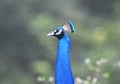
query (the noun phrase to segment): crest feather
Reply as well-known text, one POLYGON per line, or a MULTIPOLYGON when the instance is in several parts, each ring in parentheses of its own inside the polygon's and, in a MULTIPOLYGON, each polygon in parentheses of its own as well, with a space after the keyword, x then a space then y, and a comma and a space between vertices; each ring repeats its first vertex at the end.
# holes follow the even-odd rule
POLYGON ((67 20, 67 21, 64 25, 63 27, 65 31, 68 31, 74 33, 75 29, 74 28, 73 22, 72 24, 71 20, 67 20))

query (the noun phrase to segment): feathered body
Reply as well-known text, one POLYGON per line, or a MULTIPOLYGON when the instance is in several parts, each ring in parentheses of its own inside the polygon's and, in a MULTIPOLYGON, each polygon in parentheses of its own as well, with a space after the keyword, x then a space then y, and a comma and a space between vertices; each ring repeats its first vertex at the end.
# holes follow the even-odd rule
POLYGON ((66 32, 67 31, 72 32, 73 34, 74 30, 74 27, 71 21, 69 19, 66 24, 62 27, 55 28, 54 30, 47 34, 49 35, 46 36, 54 36, 58 38, 58 45, 56 59, 55 75, 55 84, 74 84, 74 80, 71 69, 70 60, 69 54, 70 52, 70 40, 66 32))
POLYGON ((55 84, 74 84, 74 80, 72 74, 70 64, 70 60, 69 56, 70 50, 70 40, 67 34, 65 33, 67 32, 64 32, 64 36, 60 39, 58 41, 58 47, 56 59, 56 63, 55 76, 55 84))

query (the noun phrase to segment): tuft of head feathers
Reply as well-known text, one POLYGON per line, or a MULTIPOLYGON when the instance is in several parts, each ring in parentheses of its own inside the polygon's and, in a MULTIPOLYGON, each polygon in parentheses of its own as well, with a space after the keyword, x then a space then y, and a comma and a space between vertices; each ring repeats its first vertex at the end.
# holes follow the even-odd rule
POLYGON ((71 32, 74 33, 75 29, 74 30, 74 26, 70 19, 68 20, 67 21, 64 25, 63 27, 65 31, 71 32))

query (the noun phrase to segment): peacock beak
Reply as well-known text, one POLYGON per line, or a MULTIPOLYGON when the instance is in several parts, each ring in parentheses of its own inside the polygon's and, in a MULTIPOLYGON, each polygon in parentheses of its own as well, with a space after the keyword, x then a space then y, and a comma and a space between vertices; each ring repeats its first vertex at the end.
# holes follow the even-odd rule
POLYGON ((53 36, 54 34, 54 32, 52 30, 51 32, 46 35, 49 36, 53 36))

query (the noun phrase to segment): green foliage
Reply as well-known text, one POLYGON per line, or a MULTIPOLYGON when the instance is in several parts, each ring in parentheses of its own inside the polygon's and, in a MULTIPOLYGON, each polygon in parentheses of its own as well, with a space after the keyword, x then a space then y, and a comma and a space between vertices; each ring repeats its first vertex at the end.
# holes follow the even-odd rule
POLYGON ((76 30, 74 34, 69 34, 71 41, 71 54, 70 52, 71 64, 72 70, 75 77, 76 84, 119 84, 120 82, 119 77, 120 79, 120 51, 119 53, 120 47, 120 38, 119 40, 120 34, 120 1, 116 0, 94 0, 90 1, 86 0, 63 0, 58 1, 54 0, 51 1, 49 0, 0 0, 0 35, 0 84, 38 84, 38 82, 41 84, 52 84, 54 80, 53 76, 54 72, 55 60, 55 56, 57 48, 57 39, 53 38, 54 37, 48 38, 46 36, 48 32, 57 27, 64 25, 65 21, 69 18, 71 19, 75 26, 75 30, 76 30))
POLYGON ((41 61, 36 61, 31 63, 30 66, 32 70, 33 73, 36 74, 46 77, 49 77, 51 75, 52 71, 52 70, 49 63, 47 61, 43 61, 39 60, 41 61))

